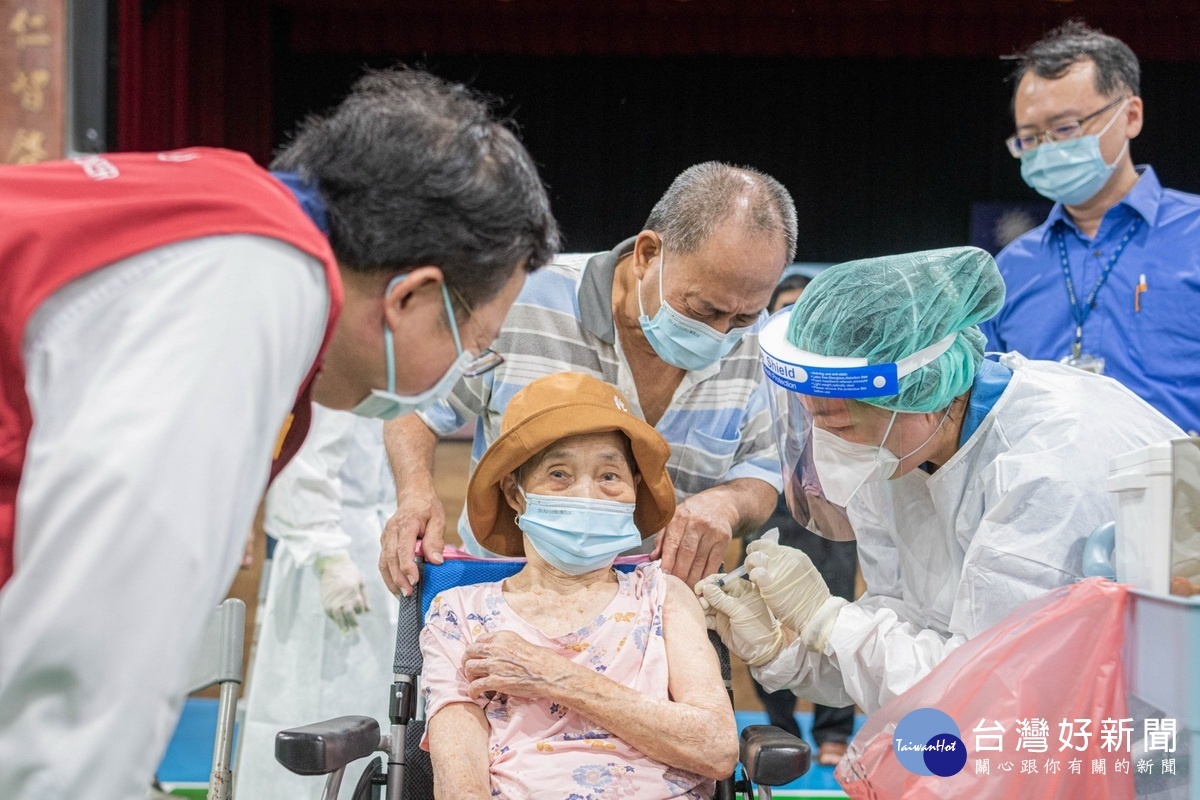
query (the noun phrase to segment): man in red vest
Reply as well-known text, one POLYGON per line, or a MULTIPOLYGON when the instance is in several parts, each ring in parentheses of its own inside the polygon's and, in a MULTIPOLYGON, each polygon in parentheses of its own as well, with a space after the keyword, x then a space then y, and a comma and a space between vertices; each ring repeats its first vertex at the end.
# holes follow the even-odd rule
POLYGON ((164 153, 95 156, 34 166, 0 168, 0 798, 7 800, 130 800, 141 796, 174 727, 205 621, 230 586, 257 503, 274 471, 295 451, 307 428, 310 400, 382 419, 414 411, 447 394, 462 374, 481 374, 499 361, 488 349, 527 272, 544 264, 557 248, 557 229, 533 162, 518 140, 466 89, 411 70, 368 74, 329 117, 308 120, 268 173, 238 153, 202 148, 164 153))

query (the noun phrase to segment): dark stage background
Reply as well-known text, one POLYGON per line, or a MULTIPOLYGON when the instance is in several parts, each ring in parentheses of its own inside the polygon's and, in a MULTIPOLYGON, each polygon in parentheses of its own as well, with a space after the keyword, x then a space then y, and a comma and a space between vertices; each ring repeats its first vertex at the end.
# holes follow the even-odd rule
MULTIPOLYGON (((489 57, 404 58, 405 63, 423 63, 439 75, 465 81, 502 98, 551 189, 553 207, 572 250, 605 249, 638 230, 671 178, 692 163, 713 159, 754 166, 778 178, 793 193, 800 217, 799 260, 829 261, 965 243, 972 200, 1036 200, 1001 141, 1010 133, 1008 67, 994 60, 920 60, 699 57, 489 57)), ((1148 125, 1132 147, 1136 160, 1153 163, 1165 185, 1200 191, 1200 155, 1188 131, 1199 131, 1200 64, 1146 64, 1143 81, 1148 125)), ((331 55, 292 56, 279 63, 289 80, 276 85, 274 131, 278 142, 304 114, 336 102, 364 64, 383 66, 394 60, 331 55)))
POLYGON ((424 5, 407 0, 334 2, 199 0, 122 1, 122 63, 138 62, 140 72, 121 75, 117 139, 125 150, 212 143, 246 150, 262 162, 305 114, 332 106, 366 65, 418 64, 496 96, 540 164, 570 250, 604 249, 636 231, 675 173, 707 158, 751 165, 778 177, 794 195, 800 216, 799 260, 830 261, 967 242, 972 201, 1036 201, 1001 142, 1010 133, 1008 65, 998 59, 1069 15, 1082 16, 1130 42, 1143 58, 1144 133, 1132 144, 1135 161, 1152 163, 1166 186, 1200 192, 1200 159, 1193 132, 1200 130, 1200 10, 1187 3, 1015 0, 1010 4, 889 0, 842 0, 831 2, 613 0, 593 4, 532 0, 452 0, 424 5))

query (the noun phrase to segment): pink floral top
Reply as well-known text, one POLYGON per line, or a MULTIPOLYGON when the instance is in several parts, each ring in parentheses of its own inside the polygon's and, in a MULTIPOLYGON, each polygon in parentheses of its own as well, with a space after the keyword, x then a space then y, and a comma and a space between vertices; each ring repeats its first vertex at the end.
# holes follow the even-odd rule
POLYGON ((508 798, 561 798, 565 800, 611 800, 618 798, 710 798, 716 786, 712 780, 653 761, 611 733, 563 705, 544 700, 501 696, 471 700, 461 668, 462 654, 480 633, 508 630, 651 697, 668 699, 668 669, 662 626, 662 610, 667 586, 657 562, 639 566, 633 573, 618 573, 618 593, 600 615, 577 632, 550 638, 512 611, 504 599, 500 582, 459 587, 440 593, 431 605, 420 640, 424 661, 422 685, 428 719, 449 703, 472 702, 482 707, 489 722, 489 762, 492 796, 508 798))

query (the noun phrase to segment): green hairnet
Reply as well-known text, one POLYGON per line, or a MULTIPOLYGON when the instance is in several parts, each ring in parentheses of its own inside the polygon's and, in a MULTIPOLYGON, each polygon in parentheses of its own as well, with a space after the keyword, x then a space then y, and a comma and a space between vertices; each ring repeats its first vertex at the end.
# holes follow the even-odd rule
POLYGON ((983 250, 966 246, 860 260, 833 266, 814 278, 795 305, 790 318, 788 341, 801 349, 827 356, 866 357, 869 364, 895 362, 958 331, 954 344, 936 360, 900 379, 898 395, 866 398, 862 401, 891 410, 929 413, 946 409, 954 398, 969 390, 983 357, 985 338, 976 325, 999 312, 1006 290, 993 258, 983 250))

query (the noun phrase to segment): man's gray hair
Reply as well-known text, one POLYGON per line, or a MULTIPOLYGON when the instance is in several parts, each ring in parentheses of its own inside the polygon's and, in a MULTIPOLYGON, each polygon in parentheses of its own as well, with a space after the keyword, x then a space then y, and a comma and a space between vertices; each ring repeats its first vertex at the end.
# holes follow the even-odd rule
POLYGON ((1110 97, 1122 90, 1136 96, 1140 91, 1140 67, 1137 57, 1123 41, 1090 27, 1081 20, 1070 20, 1047 34, 1041 39, 1023 51, 1007 58, 1017 61, 1017 65, 1011 77, 1015 92, 1017 86, 1026 73, 1031 71, 1039 77, 1053 80, 1061 77, 1075 64, 1089 59, 1095 63, 1095 89, 1102 97, 1110 97))
POLYGON ((766 174, 747 167, 735 167, 721 162, 711 161, 691 166, 677 177, 651 211, 644 228, 657 232, 673 252, 688 254, 698 251, 718 226, 737 211, 741 200, 746 202, 745 224, 750 231, 781 234, 785 240, 787 252, 786 264, 794 260, 797 240, 797 217, 794 203, 789 193, 778 181, 766 174))

